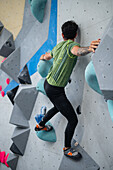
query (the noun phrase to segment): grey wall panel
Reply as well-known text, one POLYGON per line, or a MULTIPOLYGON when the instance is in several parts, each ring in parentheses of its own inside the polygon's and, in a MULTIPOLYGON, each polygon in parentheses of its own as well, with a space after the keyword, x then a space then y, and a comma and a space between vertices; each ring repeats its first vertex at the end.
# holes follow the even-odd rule
POLYGON ((103 32, 104 27, 106 27, 105 23, 112 15, 112 7, 111 2, 110 0, 106 1, 94 0, 96 1, 90 1, 90 5, 89 2, 89 0, 85 1, 79 0, 71 0, 70 5, 69 2, 66 0, 65 3, 65 4, 63 0, 59 0, 58 2, 59 4, 58 25, 58 31, 60 34, 58 35, 58 39, 61 40, 61 26, 65 21, 69 20, 73 20, 77 22, 81 29, 81 33, 84 34, 84 36, 82 35, 81 34, 82 39, 82 43, 84 44, 86 43, 84 42, 88 40, 90 43, 91 37, 96 38, 96 36, 101 36, 101 35, 103 32), (93 33, 92 32, 92 36, 88 31, 89 27, 93 33), (83 32, 87 31, 86 38, 84 39, 85 33, 83 32), (100 23, 104 22, 104 24, 102 24, 100 23), (96 28, 96 29, 94 28, 95 26, 96 28), (65 9, 64 6, 64 5, 65 5, 65 9), (99 27, 100 24, 100 28, 99 27), (99 33, 100 31, 100 35, 99 33), (90 38, 89 36, 90 34, 90 38))
POLYGON ((35 23, 29 23, 23 26, 15 40, 15 47, 18 48, 21 44, 25 38, 28 34, 34 24, 35 23))
POLYGON ((112 53, 113 53, 112 49, 109 50, 110 43, 112 47, 113 43, 112 38, 111 38, 108 36, 106 36, 106 40, 102 43, 100 43, 104 45, 100 45, 102 46, 98 48, 101 48, 101 51, 98 51, 98 56, 96 55, 93 56, 93 61, 97 75, 98 80, 100 87, 101 90, 107 90, 105 89, 112 90, 112 84, 113 80, 111 76, 110 77, 110 72, 112 72, 113 63, 112 60, 112 53))
POLYGON ((12 170, 16 170, 17 165, 18 161, 18 156, 13 154, 9 154, 7 162, 9 166, 11 169, 12 170))
POLYGON ((61 156, 56 153, 47 151, 45 150, 43 153, 43 169, 49 169, 47 170, 52 169, 50 170, 54 169, 58 170, 59 168, 59 161, 61 160, 61 156), (47 160, 52 160, 52 162, 50 161, 47 160))
POLYGON ((13 142, 10 148, 11 151, 15 154, 23 156, 23 155, 14 143, 13 142))
MULTIPOLYGON (((84 71, 85 63, 88 64, 91 59, 91 54, 89 54, 88 57, 81 57, 77 64, 71 77, 72 79, 72 83, 66 87, 66 92, 75 110, 80 100, 82 104, 82 114, 78 116, 79 122, 75 131, 74 137, 81 145, 90 156, 97 162, 101 169, 112 170, 112 160, 113 151, 109 148, 113 148, 111 141, 113 137, 111 132, 113 127, 107 107, 103 97, 94 92, 90 89, 86 83, 84 85, 84 71), (103 146, 107 146, 106 148, 103 146)), ((81 46, 88 46, 92 40, 95 40, 103 37, 103 34, 112 17, 113 12, 112 11, 112 3, 110 0, 106 1, 89 1, 75 0, 67 1, 59 0, 59 5, 58 28, 58 42, 62 41, 61 32, 61 26, 65 21, 74 19, 73 20, 78 23, 81 31, 81 46), (62 9, 65 5, 65 7, 62 11, 62 9)))
POLYGON ((50 5, 51 5, 50 1, 47 1, 47 5, 45 11, 45 16, 44 20, 42 24, 37 21, 35 23, 29 33, 29 34, 24 40, 21 44, 21 68, 25 65, 36 52, 42 45, 47 40, 48 36, 49 25, 50 13, 50 5))
POLYGON ((22 89, 21 91, 17 96, 15 100, 15 102, 22 111, 26 119, 29 120, 31 116, 33 108, 34 108, 34 106, 37 96, 38 92, 35 87, 27 89, 22 89))
POLYGON ((12 136, 12 138, 13 142, 22 154, 23 156, 25 151, 25 150, 27 143, 30 131, 30 129, 29 128, 25 129, 17 127, 16 127, 12 136))
POLYGON ((8 57, 15 49, 15 43, 14 45, 13 35, 11 35, 9 39, 5 42, 0 51, 0 55, 4 57, 8 57))
POLYGON ((17 76, 20 70, 20 48, 17 49, 11 54, 10 55, 7 59, 7 60, 4 61, 1 65, 1 69, 9 75, 17 82, 19 83, 17 76))
POLYGON ((0 129, 1 127, 0 133, 0 137, 1 141, 0 139, 1 150, 6 151, 8 153, 9 153, 9 149, 11 144, 11 140, 10 139, 14 129, 14 126, 10 125, 9 123, 10 115, 12 111, 13 107, 9 100, 7 96, 6 96, 3 98, 0 94, 0 109, 1 107, 0 114, 0 129))
POLYGON ((113 137, 112 133, 113 125, 113 124, 108 111, 107 105, 102 96, 93 91, 87 84, 85 84, 84 91, 82 107, 82 115, 80 115, 79 120, 79 125, 77 128, 74 138, 80 142, 82 147, 87 151, 94 160, 99 164, 101 169, 106 169, 112 170, 112 168, 110 168, 112 164, 113 158, 113 152, 111 148, 113 147, 113 145, 111 141, 113 137), (81 132, 82 130, 82 134, 81 132))
POLYGON ((104 34, 100 44, 99 45, 99 46, 95 53, 92 57, 92 58, 96 73, 100 88, 102 91, 106 99, 110 99, 113 100, 113 89, 112 85, 113 83, 113 79, 110 73, 112 73, 113 71, 113 60, 112 58, 113 50, 112 46, 113 48, 113 17, 108 27, 108 29, 104 34))
POLYGON ((75 108, 79 105, 81 105, 83 96, 84 82, 84 72, 88 62, 87 57, 86 55, 85 57, 79 58, 75 67, 71 76, 72 81, 71 81, 70 85, 68 82, 68 85, 66 87, 66 93, 69 99, 74 107, 75 108))
POLYGON ((30 3, 29 5, 28 0, 25 0, 24 17, 23 15, 23 25, 21 30, 15 40, 15 45, 17 49, 21 44, 22 42, 25 38, 29 32, 36 21, 35 17, 33 17, 33 16, 30 9, 30 3))
POLYGON ((12 78, 2 70, 0 68, 0 86, 2 86, 2 90, 4 90, 5 89, 7 85, 6 80, 7 78, 11 79, 9 80, 12 81, 12 78))
POLYGON ((24 10, 23 23, 23 27, 27 24, 31 24, 32 22, 32 24, 36 21, 38 20, 33 16, 33 15, 30 8, 30 4, 29 4, 28 0, 25 0, 25 6, 24 10))
POLYGON ((6 42, 12 35, 11 31, 10 33, 5 27, 0 35, 0 50, 2 47, 6 42))
POLYGON ((10 123, 20 127, 27 128, 29 127, 29 123, 27 119, 25 117, 22 111, 21 109, 20 111, 20 109, 16 104, 15 102, 12 113, 10 120, 10 123))
MULTIPOLYGON (((14 99, 15 100, 18 95, 21 91, 23 89, 27 89, 27 90, 35 87, 37 82, 37 80, 35 84, 34 85, 34 80, 32 85, 26 84, 20 84, 17 92, 14 99)), ((36 75, 37 75, 37 74, 36 73, 36 75)), ((32 79, 32 76, 31 77, 32 79)), ((34 77, 34 76, 33 75, 33 77, 34 77)))
POLYGON ((0 55, 4 57, 7 57, 14 51, 15 47, 12 33, 8 31, 8 30, 4 28, 0 35, 0 55))

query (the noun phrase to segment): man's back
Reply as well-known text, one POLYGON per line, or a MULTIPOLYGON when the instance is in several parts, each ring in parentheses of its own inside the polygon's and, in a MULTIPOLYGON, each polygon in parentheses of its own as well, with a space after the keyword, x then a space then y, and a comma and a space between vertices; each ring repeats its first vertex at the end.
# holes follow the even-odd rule
POLYGON ((66 40, 68 41, 63 41, 56 45, 53 49, 51 53, 51 54, 54 59, 53 65, 49 72, 48 77, 47 75, 47 80, 49 84, 54 86, 65 87, 68 82, 69 79, 73 69, 75 65, 77 60, 77 56, 72 54, 71 51, 71 50, 73 47, 74 46, 80 46, 79 44, 71 40, 66 40))

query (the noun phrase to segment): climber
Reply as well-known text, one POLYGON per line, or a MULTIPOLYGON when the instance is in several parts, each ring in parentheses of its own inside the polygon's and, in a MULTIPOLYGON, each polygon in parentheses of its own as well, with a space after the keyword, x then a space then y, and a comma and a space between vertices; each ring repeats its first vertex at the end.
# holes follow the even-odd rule
POLYGON ((100 39, 91 42, 90 46, 86 47, 80 47, 80 45, 74 41, 77 35, 77 33, 78 25, 73 21, 67 21, 62 25, 61 30, 62 28, 62 33, 63 41, 57 44, 50 53, 43 54, 40 58, 40 60, 49 60, 54 57, 53 65, 50 70, 47 76, 44 84, 44 88, 47 95, 51 102, 53 103, 54 107, 47 112, 46 114, 37 126, 35 130, 39 131, 40 130, 45 130, 49 131, 51 127, 47 127, 46 122, 50 120, 56 113, 61 112, 61 113, 68 121, 67 126, 65 132, 65 145, 63 149, 64 151, 64 155, 65 155, 76 160, 81 159, 82 155, 71 147, 71 141, 76 127, 78 123, 78 120, 75 112, 71 104, 67 98, 64 89, 68 82, 71 74, 75 65, 77 61, 78 56, 83 56, 91 52, 93 52, 94 53, 100 42, 100 39))

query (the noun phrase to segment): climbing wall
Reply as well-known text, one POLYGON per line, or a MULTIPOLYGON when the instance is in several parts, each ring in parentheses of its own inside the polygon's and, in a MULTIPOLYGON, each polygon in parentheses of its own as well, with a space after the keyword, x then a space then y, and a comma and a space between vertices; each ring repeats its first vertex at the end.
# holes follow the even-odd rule
MULTIPOLYGON (((79 123, 76 131, 74 137, 80 144, 84 149, 96 162, 100 167, 100 169, 106 169, 112 170, 113 166, 112 163, 113 159, 112 155, 113 155, 112 149, 113 145, 111 141, 113 137, 112 133, 113 123, 108 112, 107 105, 103 97, 98 94, 91 89, 84 80, 84 69, 91 59, 91 54, 84 57, 80 57, 77 67, 75 68, 75 72, 73 72, 72 79, 73 84, 69 85, 69 88, 67 89, 67 93, 74 107, 80 98, 79 95, 82 97, 82 113, 79 117, 79 123), (81 96, 81 92, 84 88, 84 90, 81 96), (83 79, 81 77, 83 73, 83 79), (80 83, 80 77, 82 81, 80 83), (81 84, 83 85, 81 89, 81 84)), ((72 19, 76 21, 80 27, 81 33, 81 46, 88 46, 92 40, 95 40, 102 37, 105 30, 113 14, 112 9, 113 9, 113 5, 111 1, 83 1, 79 0, 75 1, 71 0, 70 4, 67 0, 65 3, 65 9, 63 10, 64 2, 62 1, 59 2, 60 9, 59 10, 59 26, 66 20, 72 19), (65 15, 62 14, 65 13, 65 15)), ((61 36, 60 27, 59 28, 59 40, 61 36)), ((62 164, 63 163, 67 160, 63 160, 62 164)))
MULTIPOLYGON (((62 149, 64 146, 64 132, 67 121, 59 112, 55 117, 50 120, 56 131, 57 141, 54 143, 46 142, 39 139, 36 135, 34 128, 36 123, 35 118, 36 114, 39 114, 42 106, 46 106, 48 111, 52 106, 52 105, 48 98, 44 95, 35 91, 36 83, 42 78, 37 71, 36 73, 36 66, 39 61, 40 55, 54 47, 57 42, 62 42, 61 31, 61 25, 68 20, 74 20, 79 25, 80 31, 78 34, 77 41, 80 42, 81 46, 88 46, 91 41, 102 37, 103 33, 113 14, 113 2, 110 0, 98 0, 92 1, 88 0, 84 1, 80 0, 48 0, 46 7, 44 21, 41 25, 32 14, 28 0, 22 0, 17 3, 25 4, 23 15, 20 14, 19 20, 24 19, 21 23, 22 27, 18 35, 13 33, 13 28, 7 27, 14 35, 15 39, 15 52, 2 65, 2 69, 1 73, 4 78, 3 87, 5 88, 5 92, 17 86, 17 76, 21 68, 27 64, 31 78, 32 85, 20 85, 17 93, 15 97, 15 104, 13 106, 6 95, 3 99, 0 95, 0 149, 10 153, 10 146, 14 152, 15 145, 16 145, 20 153, 19 159, 13 155, 9 157, 8 161, 11 168, 13 165, 13 160, 17 165, 16 169, 29 170, 33 169, 44 170, 68 170, 69 168, 72 170, 76 169, 79 170, 95 170, 99 169, 109 170, 113 170, 113 152, 112 150, 113 146, 112 141, 113 137, 112 133, 113 127, 113 123, 110 118, 106 103, 103 97, 98 94, 91 89, 90 88, 85 81, 84 74, 85 69, 91 58, 91 54, 83 57, 79 57, 71 77, 72 81, 66 87, 66 93, 72 104, 75 110, 78 105, 81 105, 82 111, 81 109, 82 114, 78 115, 79 123, 74 135, 74 142, 76 139, 79 143, 79 149, 83 155, 83 159, 77 163, 66 158, 63 154, 62 149), (7 86, 5 80, 7 76, 3 71, 9 73, 11 83, 7 86), (19 53, 18 60, 14 57, 17 52, 19 53), (10 66, 6 67, 9 62, 11 62, 10 66), (45 22, 45 28, 42 27, 45 22), (10 71, 14 68, 14 72, 10 71), (19 120, 19 113, 21 118, 19 120), (42 33, 42 39, 40 33, 42 33)), ((3 3, 9 4, 8 8, 10 13, 12 1, 10 5, 6 0, 4 2, 0 2, 0 8, 5 11, 5 7, 3 3)), ((6 170, 7 168, 2 164, 0 164, 0 170, 6 170)), ((6 18, 2 12, 0 21, 6 18)), ((18 18, 16 20, 14 14, 11 19, 17 22, 18 18)), ((17 31, 16 26, 11 26, 17 31)), ((15 0, 14 6, 17 6, 16 2, 15 0)))
MULTIPOLYGON (((72 75, 72 82, 67 89, 67 93, 70 99, 73 104, 74 108, 80 99, 82 100, 82 113, 79 117, 79 123, 76 131, 74 137, 80 144, 84 149, 96 162, 100 167, 100 169, 106 169, 113 170, 113 163, 112 165, 113 158, 113 153, 111 148, 113 147, 112 141, 113 135, 112 136, 113 123, 111 119, 108 111, 107 104, 102 96, 93 91, 87 84, 84 80, 84 69, 91 59, 91 54, 80 58, 76 67, 72 75)), ((71 2, 65 1, 65 8, 63 11, 62 9, 64 6, 64 1, 59 1, 59 25, 61 25, 65 20, 69 20, 73 19, 77 22, 80 28, 81 32, 81 46, 88 46, 92 40, 95 40, 99 38, 102 38, 104 31, 113 15, 112 8, 113 10, 113 5, 111 1, 83 1, 79 0, 75 1, 72 0, 71 2), (65 15, 62 14, 65 13, 65 15)), ((61 36, 60 27, 59 28, 59 41, 61 36)), ((66 158, 62 162, 63 165, 66 161, 66 158)), ((113 73, 108 73, 111 74, 113 73)))

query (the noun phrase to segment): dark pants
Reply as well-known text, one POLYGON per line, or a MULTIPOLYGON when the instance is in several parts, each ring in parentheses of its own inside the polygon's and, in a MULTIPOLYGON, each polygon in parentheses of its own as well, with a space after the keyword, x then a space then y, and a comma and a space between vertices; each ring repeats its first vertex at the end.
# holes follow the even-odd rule
POLYGON ((78 120, 75 112, 71 104, 67 98, 65 94, 64 88, 63 87, 59 87, 53 86, 49 84, 48 84, 47 80, 45 80, 44 87, 47 95, 51 102, 53 103, 54 107, 48 111, 46 115, 45 115, 43 119, 39 124, 40 126, 44 126, 46 122, 50 120, 56 113, 61 112, 61 113, 68 121, 68 122, 65 132, 65 147, 71 147, 71 142, 74 132, 76 125, 77 127, 78 120))

